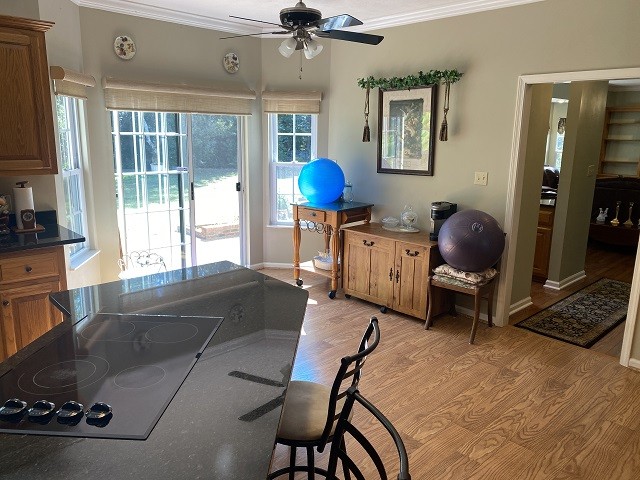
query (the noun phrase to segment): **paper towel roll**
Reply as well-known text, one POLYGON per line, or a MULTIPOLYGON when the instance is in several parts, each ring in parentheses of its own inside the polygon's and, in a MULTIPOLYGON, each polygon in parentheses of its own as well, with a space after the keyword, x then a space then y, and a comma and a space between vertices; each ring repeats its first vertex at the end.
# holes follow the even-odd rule
POLYGON ((13 190, 16 219, 17 228, 20 230, 24 228, 20 212, 27 209, 34 209, 33 193, 31 187, 14 187, 13 190))

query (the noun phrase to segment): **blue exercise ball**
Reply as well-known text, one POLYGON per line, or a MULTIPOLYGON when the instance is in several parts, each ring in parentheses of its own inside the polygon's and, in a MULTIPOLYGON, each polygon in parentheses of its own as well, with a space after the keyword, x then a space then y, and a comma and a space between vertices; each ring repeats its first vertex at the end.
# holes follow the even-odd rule
POLYGON ((298 185, 301 192, 308 201, 313 203, 324 204, 334 202, 339 198, 343 191, 345 183, 345 179, 343 171, 337 163, 327 158, 318 158, 305 165, 301 170, 298 180, 298 185))
POLYGON ((438 234, 438 247, 445 262, 455 268, 468 272, 480 272, 494 265, 500 258, 503 252, 505 244, 504 234, 498 223, 490 214, 477 210, 466 210, 454 214, 445 221, 438 234))

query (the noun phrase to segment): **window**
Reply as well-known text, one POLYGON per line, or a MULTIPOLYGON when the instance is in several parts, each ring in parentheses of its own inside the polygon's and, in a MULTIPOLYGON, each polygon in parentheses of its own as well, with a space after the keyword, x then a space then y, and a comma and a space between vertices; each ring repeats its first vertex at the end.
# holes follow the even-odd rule
POLYGON ((79 113, 81 105, 79 99, 61 95, 56 95, 56 105, 61 162, 64 190, 66 226, 71 230, 85 237, 87 241, 69 245, 70 256, 71 260, 89 247, 83 176, 83 152, 80 133, 80 120, 79 113))
POLYGON ((317 145, 317 115, 307 114, 269 114, 270 148, 270 159, 269 163, 271 220, 271 225, 291 225, 293 221, 292 203, 300 202, 303 198, 298 187, 298 178, 302 167, 316 157, 317 145))

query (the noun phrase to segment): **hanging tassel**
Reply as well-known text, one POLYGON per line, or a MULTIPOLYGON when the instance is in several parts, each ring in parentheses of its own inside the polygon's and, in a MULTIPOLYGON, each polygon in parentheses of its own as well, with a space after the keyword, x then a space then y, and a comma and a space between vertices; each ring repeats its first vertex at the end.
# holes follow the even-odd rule
POLYGON ((370 128, 368 123, 369 109, 369 103, 370 87, 371 86, 367 85, 366 92, 364 112, 365 119, 365 123, 363 133, 362 142, 370 142, 370 128))
POLYGON ((444 116, 440 131, 439 138, 442 141, 448 141, 448 129, 447 116, 449 109, 450 82, 446 80, 445 85, 445 93, 444 112, 444 116))

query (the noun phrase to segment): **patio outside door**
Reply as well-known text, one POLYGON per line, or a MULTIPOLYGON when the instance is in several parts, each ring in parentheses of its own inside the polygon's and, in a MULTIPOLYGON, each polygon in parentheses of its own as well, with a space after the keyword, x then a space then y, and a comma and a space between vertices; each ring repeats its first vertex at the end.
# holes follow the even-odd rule
POLYGON ((112 117, 114 156, 120 241, 123 255, 143 251, 155 252, 162 257, 169 270, 224 260, 242 264, 243 260, 242 247, 241 192, 237 191, 242 161, 242 117, 225 115, 207 115, 114 111, 112 117))

